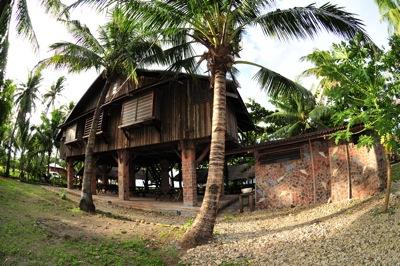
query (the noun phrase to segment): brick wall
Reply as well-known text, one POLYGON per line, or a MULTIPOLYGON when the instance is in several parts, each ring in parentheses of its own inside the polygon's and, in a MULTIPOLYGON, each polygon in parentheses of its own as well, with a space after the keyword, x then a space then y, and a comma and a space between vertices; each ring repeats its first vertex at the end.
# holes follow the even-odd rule
MULTIPOLYGON (((308 142, 300 146, 300 159, 282 161, 274 163, 261 163, 258 159, 255 166, 256 184, 256 204, 258 208, 277 208, 326 202, 331 198, 333 202, 348 199, 349 195, 349 191, 348 166, 346 144, 337 145, 327 140, 318 140, 311 143, 314 166, 314 172, 313 174, 310 149, 308 142)), ((383 153, 381 146, 369 150, 365 148, 358 148, 351 142, 348 146, 351 182, 351 196, 354 198, 362 198, 374 194, 384 187, 385 179, 385 163, 383 153)))
POLYGON ((325 201, 330 196, 328 168, 329 170, 328 147, 326 143, 317 141, 312 143, 314 163, 314 176, 311 165, 311 156, 309 144, 305 144, 300 147, 300 159, 290 160, 269 164, 256 163, 255 171, 256 179, 256 203, 259 208, 278 208, 299 205, 304 205, 313 203, 315 198, 316 201, 325 201))

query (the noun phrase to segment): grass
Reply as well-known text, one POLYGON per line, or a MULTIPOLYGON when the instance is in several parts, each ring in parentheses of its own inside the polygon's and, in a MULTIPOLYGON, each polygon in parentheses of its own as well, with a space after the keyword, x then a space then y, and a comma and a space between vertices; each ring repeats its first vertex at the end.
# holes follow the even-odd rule
MULTIPOLYGON (((71 218, 78 219, 87 215, 77 209, 74 203, 57 194, 49 192, 38 186, 18 182, 14 180, 0 178, 0 264, 13 265, 17 264, 40 265, 128 265, 162 265, 176 263, 178 254, 172 246, 160 248, 155 247, 146 240, 139 237, 131 237, 125 240, 120 240, 117 235, 113 237, 96 236, 96 238, 75 238, 65 235, 53 234, 40 225, 40 221, 44 219, 67 219, 71 218)), ((62 234, 63 228, 55 228, 62 234)), ((75 228, 78 232, 81 228, 75 228)))

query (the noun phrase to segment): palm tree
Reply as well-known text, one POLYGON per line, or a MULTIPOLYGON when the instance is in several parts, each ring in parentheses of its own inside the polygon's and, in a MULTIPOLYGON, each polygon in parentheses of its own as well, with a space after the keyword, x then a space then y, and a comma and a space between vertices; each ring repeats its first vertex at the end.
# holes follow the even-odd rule
POLYGON ((62 94, 60 93, 64 90, 65 86, 64 88, 65 77, 63 76, 57 79, 57 80, 43 96, 44 100, 44 102, 47 102, 47 105, 45 113, 47 114, 51 106, 54 108, 56 98, 62 94))
MULTIPOLYGON (((15 17, 16 23, 16 32, 29 40, 37 51, 39 47, 35 32, 32 26, 27 0, 2 0, 0 3, 0 88, 3 84, 5 67, 7 62, 7 58, 9 41, 8 41, 10 25, 10 21, 15 17), (16 12, 13 14, 13 10, 16 12)), ((37 1, 42 5, 46 12, 50 12, 54 15, 62 14, 66 17, 68 17, 68 13, 64 11, 66 7, 61 0, 42 0, 44 1, 37 1)))
POLYGON ((19 133, 23 135, 25 131, 29 128, 30 120, 30 116, 32 112, 36 107, 36 102, 38 99, 38 95, 39 87, 42 77, 40 71, 31 71, 28 76, 27 82, 20 84, 15 95, 16 99, 15 101, 18 110, 15 124, 14 124, 8 147, 7 160, 6 165, 5 176, 8 177, 9 175, 11 156, 12 148, 12 144, 14 141, 14 135, 17 128, 19 129, 19 133))
POLYGON ((387 21, 390 25, 390 30, 397 34, 400 34, 400 1, 398 0, 375 0, 376 4, 377 4, 383 20, 387 21))
POLYGON ((85 163, 82 190, 82 194, 79 206, 83 210, 89 212, 95 212, 95 207, 92 200, 91 183, 91 177, 94 170, 94 162, 93 153, 95 142, 95 135, 100 113, 100 107, 104 102, 109 87, 114 80, 119 77, 127 78, 135 83, 137 79, 136 74, 136 69, 147 65, 159 63, 170 63, 169 59, 175 56, 174 49, 170 50, 169 58, 163 56, 163 52, 153 34, 142 30, 142 25, 126 19, 121 10, 117 9, 112 12, 112 21, 105 26, 99 28, 99 38, 95 38, 88 27, 81 24, 77 21, 72 21, 66 22, 72 35, 76 38, 76 43, 65 42, 61 42, 51 45, 51 50, 55 52, 53 56, 41 62, 41 66, 52 65, 58 68, 66 68, 71 72, 78 72, 89 69, 94 68, 98 71, 102 69, 102 75, 105 81, 95 108, 91 127, 85 151, 85 163))
POLYGON ((278 110, 266 117, 266 120, 274 123, 279 123, 283 126, 277 128, 271 135, 271 137, 276 138, 289 137, 304 133, 307 131, 315 129, 324 128, 328 126, 330 118, 330 108, 321 104, 317 104, 315 97, 310 91, 306 91, 301 94, 296 93, 286 96, 275 96, 270 101, 278 110))
POLYGON ((226 83, 227 75, 233 76, 235 70, 234 65, 241 64, 251 64, 259 69, 255 77, 266 91, 272 94, 288 94, 299 89, 297 84, 272 71, 257 64, 238 60, 241 49, 241 42, 247 29, 254 26, 259 26, 265 36, 286 40, 313 37, 321 30, 325 30, 346 38, 351 38, 358 32, 364 33, 361 21, 353 15, 334 5, 328 3, 318 8, 314 5, 285 9, 272 9, 274 1, 264 0, 241 1, 235 0, 191 0, 157 1, 80 0, 75 4, 90 3, 105 4, 118 3, 126 7, 126 14, 133 20, 141 21, 154 30, 166 30, 169 37, 174 36, 180 39, 186 38, 188 42, 194 42, 204 47, 206 51, 201 57, 200 62, 206 61, 214 93, 213 100, 212 129, 208 176, 205 195, 200 211, 195 220, 191 229, 187 231, 182 240, 182 246, 190 247, 206 241, 211 238, 214 226, 223 183, 223 170, 225 154, 226 113, 226 83))

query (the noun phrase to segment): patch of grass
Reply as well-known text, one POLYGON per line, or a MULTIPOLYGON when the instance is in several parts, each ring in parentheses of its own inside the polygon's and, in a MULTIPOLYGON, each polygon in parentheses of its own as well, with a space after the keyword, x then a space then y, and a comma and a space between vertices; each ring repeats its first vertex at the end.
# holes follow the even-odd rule
POLYGON ((234 220, 235 218, 235 216, 231 214, 226 214, 225 216, 224 214, 223 221, 226 222, 230 222, 234 220))
MULTIPOLYGON (((176 264, 178 255, 173 246, 164 245, 164 247, 160 248, 146 240, 134 236, 126 240, 119 240, 117 235, 115 239, 99 236, 91 238, 85 237, 74 238, 67 236, 52 234, 46 227, 40 226, 37 221, 48 219, 57 220, 75 218, 87 215, 71 204, 70 200, 64 200, 58 194, 49 192, 38 186, 18 182, 14 180, 0 178, 0 264, 13 265, 133 265, 155 265, 176 264)), ((74 228, 80 234, 81 227, 74 228)))
POLYGON ((61 190, 59 194, 61 199, 64 200, 68 199, 67 198, 67 194, 65 190, 61 190))
POLYGON ((187 221, 180 227, 185 231, 186 231, 193 225, 194 219, 195 218, 190 217, 192 218, 188 218, 187 221))

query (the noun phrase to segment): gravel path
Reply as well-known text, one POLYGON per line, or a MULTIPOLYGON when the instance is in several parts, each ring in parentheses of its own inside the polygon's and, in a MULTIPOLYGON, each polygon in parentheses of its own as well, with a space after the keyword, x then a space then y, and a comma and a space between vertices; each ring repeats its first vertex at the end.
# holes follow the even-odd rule
POLYGON ((302 208, 271 212, 260 211, 238 215, 227 214, 219 218, 215 228, 216 236, 211 243, 189 250, 182 259, 182 263, 193 265, 218 265, 222 264, 235 265, 316 265, 400 265, 400 195, 396 194, 391 197, 391 208, 389 214, 381 214, 382 196, 374 197, 364 201, 354 201, 326 204, 312 208, 302 208))

